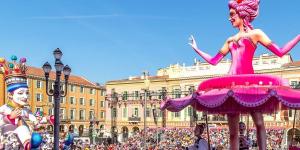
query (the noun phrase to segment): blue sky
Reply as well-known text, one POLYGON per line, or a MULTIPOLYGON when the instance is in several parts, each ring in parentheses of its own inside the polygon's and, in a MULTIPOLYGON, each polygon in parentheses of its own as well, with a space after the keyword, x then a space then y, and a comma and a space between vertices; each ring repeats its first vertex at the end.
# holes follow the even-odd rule
MULTIPOLYGON (((29 65, 40 67, 46 61, 53 63, 52 51, 58 47, 63 51, 64 55, 62 61, 70 66, 76 75, 81 75, 94 82, 104 83, 107 81, 127 78, 128 76, 141 75, 142 71, 149 70, 151 75, 155 75, 157 69, 166 67, 170 64, 181 63, 192 64, 194 58, 202 59, 187 45, 189 35, 193 34, 197 41, 199 48, 213 56, 218 52, 227 37, 235 34, 236 30, 232 28, 228 18, 227 0, 208 1, 202 0, 192 0, 186 1, 170 0, 98 0, 11 0, 1 2, 0 9, 0 57, 9 58, 13 53, 19 57, 27 57, 29 65)), ((260 15, 253 23, 254 27, 262 29, 276 43, 281 46, 300 33, 300 15, 299 10, 300 0, 261 0, 260 15)), ((295 61, 300 59, 300 42, 291 53, 295 61)), ((257 50, 256 55, 267 52, 261 45, 257 50)))

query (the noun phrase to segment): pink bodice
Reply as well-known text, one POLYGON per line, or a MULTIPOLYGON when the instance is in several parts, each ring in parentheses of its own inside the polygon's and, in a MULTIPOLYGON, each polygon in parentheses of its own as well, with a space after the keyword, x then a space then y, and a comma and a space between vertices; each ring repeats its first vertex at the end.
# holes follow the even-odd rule
POLYGON ((253 74, 254 72, 253 68, 252 61, 254 55, 255 49, 256 51, 256 46, 249 37, 242 37, 237 41, 233 41, 229 43, 229 47, 231 55, 232 61, 230 69, 228 74, 232 75, 241 74, 253 74))

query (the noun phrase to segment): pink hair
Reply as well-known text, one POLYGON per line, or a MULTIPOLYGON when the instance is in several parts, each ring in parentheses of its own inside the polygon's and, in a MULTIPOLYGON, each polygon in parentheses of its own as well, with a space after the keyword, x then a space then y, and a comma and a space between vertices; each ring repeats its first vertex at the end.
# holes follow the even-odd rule
MULTIPOLYGON (((250 23, 256 18, 258 14, 259 4, 260 0, 243 0, 240 2, 239 0, 239 2, 235 0, 231 0, 228 5, 229 7, 229 9, 234 9, 243 20, 245 26, 251 29, 253 29, 252 25, 250 23)), ((245 30, 247 30, 246 28, 245 30)))

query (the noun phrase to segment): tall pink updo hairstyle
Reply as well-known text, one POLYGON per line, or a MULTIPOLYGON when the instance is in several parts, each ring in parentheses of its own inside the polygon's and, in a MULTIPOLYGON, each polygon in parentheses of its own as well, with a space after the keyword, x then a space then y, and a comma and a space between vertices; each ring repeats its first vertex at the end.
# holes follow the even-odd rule
POLYGON ((243 19, 245 30, 246 32, 248 28, 253 29, 253 26, 251 24, 252 21, 256 18, 258 14, 259 4, 260 0, 231 0, 228 5, 229 7, 229 9, 233 9, 238 13, 239 17, 243 19))

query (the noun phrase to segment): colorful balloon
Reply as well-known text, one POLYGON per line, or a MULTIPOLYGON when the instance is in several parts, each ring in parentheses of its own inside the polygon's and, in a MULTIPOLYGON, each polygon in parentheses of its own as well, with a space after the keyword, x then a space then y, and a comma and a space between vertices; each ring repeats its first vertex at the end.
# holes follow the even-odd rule
POLYGON ((42 136, 38 133, 34 132, 33 134, 32 132, 31 143, 31 148, 38 148, 42 142, 43 140, 42 136))
POLYGON ((51 115, 49 119, 49 120, 52 126, 54 123, 54 115, 51 115))

